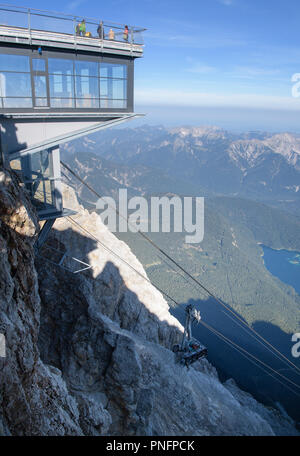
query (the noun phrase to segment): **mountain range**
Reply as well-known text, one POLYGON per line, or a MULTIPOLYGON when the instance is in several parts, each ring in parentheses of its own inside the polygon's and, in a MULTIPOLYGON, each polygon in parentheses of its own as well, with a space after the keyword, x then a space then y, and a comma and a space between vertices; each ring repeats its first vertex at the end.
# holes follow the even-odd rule
MULTIPOLYGON (((272 135, 262 132, 250 132, 238 136, 216 128, 180 128, 171 130, 161 127, 143 127, 134 129, 105 130, 102 135, 97 135, 65 145, 62 158, 101 195, 117 198, 119 187, 127 188, 129 197, 135 195, 149 198, 154 195, 172 194, 205 196, 205 225, 204 240, 198 245, 184 244, 184 233, 148 233, 149 237, 240 316, 289 358, 291 334, 298 331, 300 320, 299 310, 300 298, 293 288, 280 281, 267 270, 262 257, 263 251, 260 244, 276 249, 300 250, 299 193, 296 189, 299 178, 299 140, 295 135, 287 134, 272 135), (286 189, 290 176, 294 176, 294 189, 286 189)), ((127 243, 143 265, 153 284, 164 290, 182 304, 194 302, 200 308, 204 320, 274 367, 280 369, 284 366, 279 363, 232 322, 229 317, 196 286, 184 278, 140 237, 131 232, 115 234, 127 243)), ((277 397, 293 416, 298 416, 294 398, 269 377, 262 376, 260 370, 210 335, 202 329, 198 336, 209 348, 209 358, 225 379, 231 376, 244 388, 261 400, 271 397, 277 397)), ((96 197, 84 186, 67 174, 67 182, 75 189, 81 203, 91 211, 95 210, 96 197)), ((183 323, 184 319, 180 308, 173 308, 174 315, 183 323)), ((297 380, 290 371, 291 379, 297 380)))
POLYGON ((135 129, 107 130, 90 138, 68 144, 64 149, 70 153, 83 150, 92 152, 111 161, 130 167, 145 166, 184 182, 193 188, 185 187, 186 192, 198 191, 199 196, 218 195, 237 196, 263 202, 299 215, 300 211, 300 136, 289 133, 270 134, 263 132, 249 132, 238 135, 215 127, 185 127, 169 129, 168 128, 143 126, 135 129))

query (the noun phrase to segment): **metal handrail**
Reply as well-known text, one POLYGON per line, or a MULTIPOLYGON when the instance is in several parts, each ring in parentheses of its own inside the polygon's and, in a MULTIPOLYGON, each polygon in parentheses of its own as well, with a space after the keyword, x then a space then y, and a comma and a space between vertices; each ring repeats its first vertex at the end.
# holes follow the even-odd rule
MULTIPOLYGON (((4 24, 1 20, 1 12, 13 13, 16 15, 27 15, 26 27, 22 26, 21 28, 27 28, 30 38, 30 42, 32 39, 32 31, 37 30, 33 25, 33 19, 37 17, 58 20, 66 22, 72 26, 72 33, 70 33, 70 27, 68 31, 63 31, 63 29, 67 27, 62 27, 62 31, 52 30, 43 29, 43 31, 63 33, 70 35, 74 35, 76 43, 76 34, 75 29, 77 24, 83 17, 81 16, 67 14, 48 11, 6 4, 0 4, 0 25, 15 26, 17 27, 16 24, 4 24)), ((122 35, 125 25, 108 21, 98 20, 94 18, 84 17, 85 21, 86 26, 90 25, 91 26, 96 27, 100 24, 102 24, 103 29, 114 29, 116 36, 122 35)), ((128 35, 128 43, 133 44, 143 44, 143 42, 140 43, 135 40, 136 36, 141 37, 141 33, 147 29, 139 27, 128 25, 129 32, 128 35)), ((104 35, 103 39, 97 36, 100 41, 106 39, 104 35)))

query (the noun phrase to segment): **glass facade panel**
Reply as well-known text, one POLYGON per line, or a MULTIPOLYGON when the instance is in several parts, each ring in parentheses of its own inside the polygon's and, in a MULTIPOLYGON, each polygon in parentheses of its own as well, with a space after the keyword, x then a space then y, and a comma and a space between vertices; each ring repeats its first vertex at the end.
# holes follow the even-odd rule
POLYGON ((33 202, 39 210, 46 208, 50 209, 49 206, 54 206, 55 202, 55 195, 52 190, 50 178, 53 177, 53 169, 51 155, 47 150, 46 150, 33 154, 29 157, 31 174, 27 187, 30 191, 33 202))
POLYGON ((112 98, 115 99, 125 99, 126 97, 126 80, 114 80, 116 79, 112 80, 112 98))
POLYGON ((48 72, 51 74, 55 74, 53 73, 59 72, 62 74, 73 74, 74 72, 74 62, 73 60, 61 59, 48 58, 48 72))
POLYGON ((49 206, 54 206, 55 202, 54 197, 51 186, 51 182, 48 180, 40 180, 42 181, 37 181, 35 187, 31 188, 35 190, 31 192, 31 197, 33 198, 33 202, 37 209, 38 210, 49 208, 50 210, 49 206))
POLYGON ((101 98, 118 99, 124 99, 126 98, 127 86, 127 81, 125 80, 111 79, 101 79, 100 82, 100 94, 101 98))
POLYGON ((26 72, 30 72, 30 64, 29 57, 27 56, 20 55, 0 54, 0 71, 7 71, 26 72))
POLYGON ((11 97, 13 98, 4 98, 2 99, 3 101, 4 108, 32 108, 33 104, 32 102, 32 98, 17 98, 11 97))
POLYGON ((38 152, 31 155, 31 168, 32 174, 36 177, 53 177, 52 163, 51 162, 48 151, 44 150, 45 151, 38 152))
POLYGON ((127 107, 127 100, 121 100, 105 99, 101 99, 100 102, 100 108, 105 109, 126 109, 127 107))
POLYGON ((109 84, 109 81, 108 79, 100 79, 100 97, 103 98, 109 98, 109 85, 111 86, 111 84, 109 84))
POLYGON ((40 107, 47 107, 48 105, 48 99, 46 98, 36 98, 35 101, 35 106, 40 107))
POLYGON ((6 86, 6 79, 5 74, 1 73, 0 74, 0 97, 4 97, 5 96, 6 86))
POLYGON ((8 73, 2 72, 4 73, 0 73, 0 94, 4 97, 11 97, 9 96, 18 97, 32 97, 31 86, 31 79, 30 74, 24 73, 8 73))
POLYGON ((33 71, 38 71, 45 72, 46 68, 45 61, 44 59, 32 59, 32 65, 33 71))
POLYGON ((55 74, 49 76, 50 93, 50 97, 57 98, 61 97, 64 98, 73 98, 74 96, 74 85, 73 76, 71 75, 65 75, 60 72, 56 72, 55 74))
POLYGON ((12 167, 16 170, 25 184, 26 188, 30 194, 32 202, 35 206, 40 214, 54 213, 62 210, 62 206, 61 191, 58 177, 56 177, 59 170, 59 164, 53 158, 54 151, 50 150, 45 150, 33 154, 25 156, 20 159, 16 160, 10 162, 12 167))
POLYGON ((92 78, 84 76, 80 77, 76 76, 76 98, 81 98, 85 97, 94 98, 99 98, 99 88, 98 79, 96 78, 92 78))
POLYGON ((34 81, 35 97, 41 97, 46 98, 47 96, 47 95, 46 76, 34 76, 34 81))
POLYGON ((99 108, 99 99, 96 99, 87 97, 85 98, 77 98, 76 101, 76 107, 79 108, 91 108, 95 109, 99 108))
POLYGON ((75 64, 75 73, 77 76, 81 76, 98 77, 98 62, 80 61, 76 61, 75 64))
POLYGON ((100 95, 101 99, 100 104, 100 108, 107 109, 127 109, 127 66, 122 64, 100 63, 100 95))
POLYGON ((50 101, 50 106, 54 108, 75 108, 75 100, 71 98, 51 98, 50 101))
POLYGON ((127 66, 123 64, 122 64, 101 63, 100 66, 100 77, 109 78, 127 78, 127 66))
POLYGON ((30 74, 30 58, 26 56, 0 55, 0 109, 10 108, 33 108, 33 102, 35 107, 51 107, 57 109, 127 109, 127 65, 93 61, 52 58, 43 57, 39 58, 32 58, 32 67, 33 75, 30 74), (27 68, 28 72, 22 71, 27 68), (2 69, 9 68, 9 70, 2 69))
POLYGON ((114 109, 126 109, 127 107, 127 100, 111 100, 111 102, 112 102, 110 107, 114 109))

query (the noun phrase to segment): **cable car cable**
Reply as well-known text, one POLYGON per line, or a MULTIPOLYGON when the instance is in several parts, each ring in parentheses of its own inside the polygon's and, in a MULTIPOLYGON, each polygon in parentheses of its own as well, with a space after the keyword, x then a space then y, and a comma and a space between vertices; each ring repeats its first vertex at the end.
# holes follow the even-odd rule
MULTIPOLYGON (((300 386, 295 383, 291 380, 267 364, 260 360, 238 344, 234 342, 230 339, 223 335, 214 328, 200 320, 200 323, 207 327, 210 331, 216 333, 220 337, 221 337, 230 344, 248 355, 252 358, 259 362, 266 367, 277 374, 288 382, 294 385, 295 387, 300 389, 300 386)), ((133 270, 140 276, 149 283, 153 285, 150 280, 138 271, 131 265, 125 260, 107 246, 95 236, 77 222, 71 217, 67 217, 71 223, 75 224, 83 231, 90 236, 99 244, 104 248, 122 261, 133 270)), ((168 295, 168 294, 158 287, 155 286, 159 291, 169 299, 171 299, 177 306, 181 306, 176 300, 168 295)), ((294 391, 275 377, 272 377, 291 390, 295 394, 300 397, 300 395, 294 391)), ((265 371, 260 365, 259 367, 264 371, 265 371)))
MULTIPOLYGON (((227 311, 231 313, 246 326, 260 339, 261 339, 260 343, 266 348, 269 348, 261 342, 262 341, 270 347, 283 359, 288 363, 295 369, 300 373, 300 368, 299 368, 275 347, 261 335, 245 321, 240 317, 228 306, 224 303, 217 297, 206 287, 202 284, 193 276, 187 271, 175 260, 166 252, 162 249, 144 233, 142 231, 138 231, 135 233, 139 234, 157 250, 161 253, 180 269, 184 273, 199 286, 209 295, 217 302, 224 307, 227 311)), ((84 185, 93 193, 100 199, 102 199, 102 196, 67 165, 62 161, 61 162, 62 166, 66 169, 77 179, 84 185)), ((130 225, 128 218, 122 215, 115 207, 109 206, 121 217, 130 225)))

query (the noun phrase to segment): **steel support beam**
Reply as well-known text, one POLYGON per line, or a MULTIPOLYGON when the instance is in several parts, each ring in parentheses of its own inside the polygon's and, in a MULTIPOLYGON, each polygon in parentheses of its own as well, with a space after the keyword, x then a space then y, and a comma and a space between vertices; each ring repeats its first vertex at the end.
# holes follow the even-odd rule
POLYGON ((55 223, 56 218, 52 218, 54 219, 47 219, 44 224, 42 228, 34 245, 34 248, 36 252, 40 249, 47 239, 48 236, 54 223, 55 223))
POLYGON ((73 131, 57 137, 47 140, 42 143, 36 144, 15 153, 9 154, 9 160, 15 159, 47 149, 51 148, 55 148, 65 143, 79 138, 99 131, 124 122, 134 118, 141 117, 141 114, 131 114, 109 121, 102 122, 82 129, 73 131))

